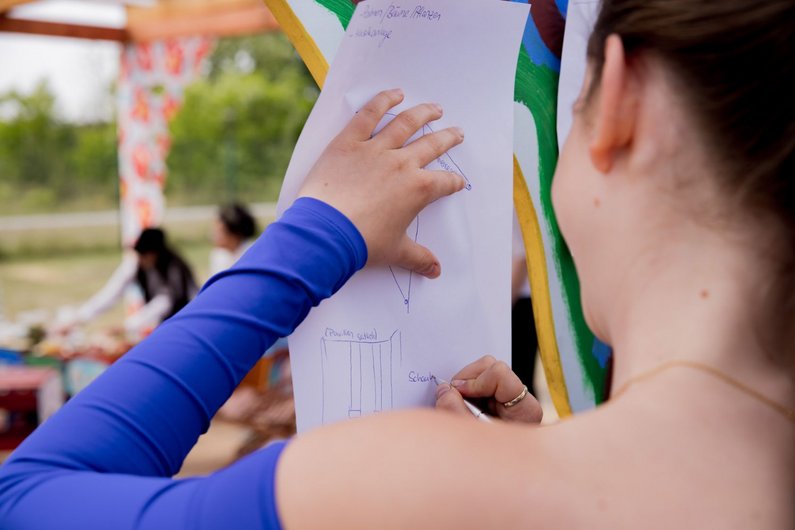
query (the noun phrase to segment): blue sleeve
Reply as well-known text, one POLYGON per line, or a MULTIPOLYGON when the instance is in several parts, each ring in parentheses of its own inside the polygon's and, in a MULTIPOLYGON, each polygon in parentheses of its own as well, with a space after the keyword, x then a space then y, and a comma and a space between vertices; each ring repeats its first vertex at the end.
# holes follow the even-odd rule
POLYGON ((363 239, 351 222, 331 206, 311 198, 298 199, 277 223, 273 223, 234 267, 211 278, 196 299, 110 368, 31 435, 0 469, 0 528, 118 529, 137 528, 279 528, 274 497, 274 475, 281 445, 274 445, 207 477, 173 480, 189 450, 206 430, 212 417, 265 350, 279 337, 289 335, 313 307, 339 289, 352 274, 366 263, 367 253, 363 239))

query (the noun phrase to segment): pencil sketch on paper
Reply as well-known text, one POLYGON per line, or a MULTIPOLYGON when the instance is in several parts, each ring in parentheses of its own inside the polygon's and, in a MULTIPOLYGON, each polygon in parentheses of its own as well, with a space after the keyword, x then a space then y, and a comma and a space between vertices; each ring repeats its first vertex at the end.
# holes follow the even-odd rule
MULTIPOLYGON (((406 312, 410 314, 412 281, 414 273, 409 270, 390 266, 389 269, 406 308, 406 312)), ((429 164, 426 169, 432 170, 453 172, 459 175, 465 179, 466 183, 465 189, 469 192, 472 188, 472 184, 470 180, 452 156, 447 152, 429 164)), ((417 243, 419 234, 419 215, 410 226, 408 230, 409 236, 417 243)), ((392 113, 387 113, 375 130, 374 135, 379 132, 398 115, 392 113)), ((427 124, 411 138, 408 143, 412 142, 420 137, 435 132, 431 125, 427 124)))
POLYGON ((396 363, 400 363, 402 358, 402 347, 400 331, 395 331, 388 339, 380 340, 375 332, 364 338, 349 338, 344 334, 331 337, 327 336, 321 339, 322 405, 321 419, 323 424, 392 409, 394 404, 393 385, 393 371, 396 363))
MULTIPOLYGON (((398 267, 389 266, 390 272, 404 302, 406 308, 406 312, 410 313, 411 294, 413 275, 413 271, 398 267)), ((408 231, 409 236, 417 243, 419 232, 419 214, 410 225, 408 231)))
MULTIPOLYGON (((453 172, 464 178, 466 183, 465 188, 468 192, 473 188, 472 184, 470 180, 449 152, 447 152, 429 164, 425 169, 453 172)), ((398 115, 394 113, 387 112, 374 130, 373 135, 377 134, 398 115)), ((429 124, 425 124, 420 131, 416 133, 408 140, 407 144, 412 142, 423 136, 435 133, 434 128, 429 124)))

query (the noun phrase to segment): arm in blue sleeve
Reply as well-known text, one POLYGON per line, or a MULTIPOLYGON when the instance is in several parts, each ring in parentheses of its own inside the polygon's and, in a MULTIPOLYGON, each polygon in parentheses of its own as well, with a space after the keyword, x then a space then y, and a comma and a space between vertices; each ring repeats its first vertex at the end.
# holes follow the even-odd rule
POLYGON ((207 430, 211 418, 265 351, 278 337, 289 335, 313 306, 337 291, 368 259, 363 238, 349 220, 332 207, 315 199, 301 198, 288 210, 232 268, 213 277, 194 301, 116 363, 39 428, 18 449, 0 470, 0 528, 278 528, 272 485, 280 446, 271 447, 203 479, 171 480, 199 436, 207 430))

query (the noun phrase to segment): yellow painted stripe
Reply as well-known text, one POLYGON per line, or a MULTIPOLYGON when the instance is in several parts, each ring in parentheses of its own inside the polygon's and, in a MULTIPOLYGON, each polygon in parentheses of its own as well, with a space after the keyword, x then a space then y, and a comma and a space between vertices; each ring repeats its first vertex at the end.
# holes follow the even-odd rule
POLYGON ((317 84, 322 88, 329 68, 328 62, 312 37, 306 30, 302 23, 290 6, 287 0, 264 0, 266 4, 304 61, 317 84))
POLYGON ((514 202, 526 250, 526 259, 532 292, 532 301, 540 354, 551 396, 556 409, 561 418, 572 414, 569 398, 557 343, 549 287, 549 280, 542 237, 535 209, 520 166, 514 155, 514 202))

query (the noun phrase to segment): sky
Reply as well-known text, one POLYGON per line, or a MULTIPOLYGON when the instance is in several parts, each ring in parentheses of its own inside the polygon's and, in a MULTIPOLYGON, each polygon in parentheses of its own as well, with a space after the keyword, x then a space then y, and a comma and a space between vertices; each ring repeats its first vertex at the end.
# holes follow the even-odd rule
MULTIPOLYGON (((117 76, 120 51, 120 45, 115 43, 55 37, 46 37, 7 33, 0 33, 0 93, 13 89, 27 93, 42 80, 46 80, 56 95, 58 112, 65 119, 83 122, 109 118, 113 110, 113 103, 107 89, 117 76)), ((48 0, 12 9, 11 17, 27 18, 113 27, 123 27, 125 20, 123 7, 107 2, 76 1, 70 0, 48 0)))

